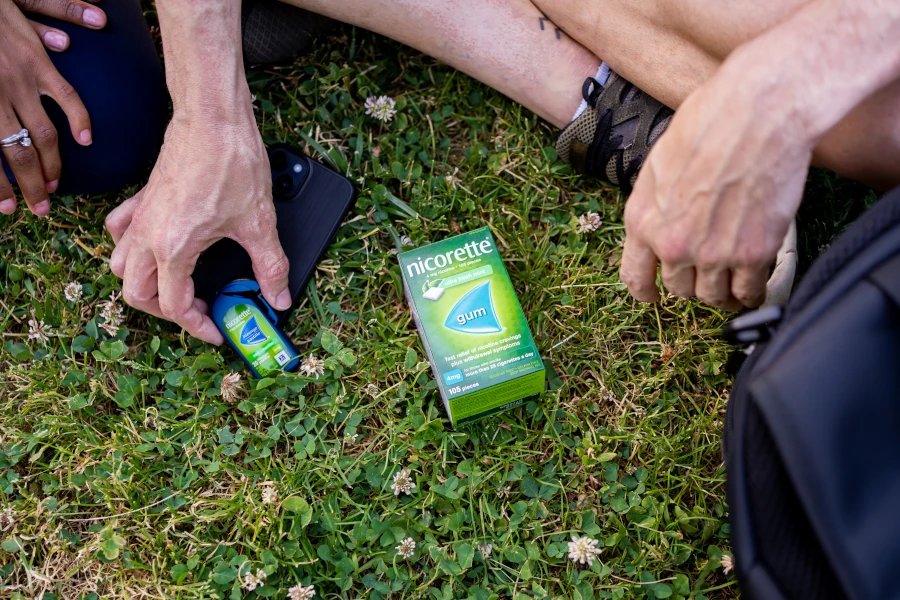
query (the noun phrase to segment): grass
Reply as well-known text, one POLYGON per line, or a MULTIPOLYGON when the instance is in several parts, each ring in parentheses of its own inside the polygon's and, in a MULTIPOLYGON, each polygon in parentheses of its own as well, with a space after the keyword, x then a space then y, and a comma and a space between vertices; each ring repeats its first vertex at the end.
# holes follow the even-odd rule
MULTIPOLYGON (((15 523, 0 533, 0 596, 7 598, 284 598, 289 586, 313 584, 320 598, 709 598, 737 598, 737 582, 720 566, 730 542, 719 439, 730 380, 724 368, 730 350, 715 335, 728 316, 693 302, 668 299, 657 305, 635 304, 617 279, 623 200, 617 192, 574 176, 552 151, 552 130, 514 103, 443 65, 373 35, 349 31, 288 66, 249 72, 259 122, 266 142, 289 141, 361 181, 359 199, 288 328, 302 354, 327 358, 325 376, 313 380, 293 373, 253 382, 234 354, 188 338, 168 324, 126 308, 124 324, 113 337, 103 329, 102 307, 121 286, 107 268, 112 242, 101 226, 106 212, 137 188, 102 197, 57 198, 49 220, 0 216, 0 495, 15 523), (449 426, 401 290, 396 252, 404 235, 417 246, 484 225, 493 228, 543 357, 552 367, 550 389, 541 400, 453 432, 449 426), (566 558, 571 535, 597 538, 604 552, 589 568, 566 558), (399 114, 388 126, 365 116, 361 103, 376 93, 395 97, 399 114), (395 495, 390 487, 395 472, 409 467, 417 484, 410 495, 395 495), (575 219, 589 210, 600 214, 604 226, 590 234, 575 233, 575 219), (223 398, 220 381, 232 371, 243 374, 234 399, 223 398), (266 572, 265 585, 251 593, 240 588, 248 570, 266 572), (47 342, 29 339, 29 319, 41 320, 50 328, 47 342), (83 298, 72 303, 63 296, 67 282, 83 284, 83 298), (417 543, 412 558, 399 557, 396 547, 409 536, 417 543)), ((814 174, 801 221, 804 264, 874 198, 870 191, 826 174, 814 174)))

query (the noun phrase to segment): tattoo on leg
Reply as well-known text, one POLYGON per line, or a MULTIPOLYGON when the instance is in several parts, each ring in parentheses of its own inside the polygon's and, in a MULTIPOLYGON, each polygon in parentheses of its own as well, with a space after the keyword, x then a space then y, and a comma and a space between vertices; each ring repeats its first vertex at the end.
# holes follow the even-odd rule
POLYGON ((561 30, 552 23, 546 16, 539 17, 539 22, 540 30, 544 32, 545 28, 544 21, 548 22, 552 25, 554 25, 554 31, 556 39, 559 40, 561 39, 561 30))

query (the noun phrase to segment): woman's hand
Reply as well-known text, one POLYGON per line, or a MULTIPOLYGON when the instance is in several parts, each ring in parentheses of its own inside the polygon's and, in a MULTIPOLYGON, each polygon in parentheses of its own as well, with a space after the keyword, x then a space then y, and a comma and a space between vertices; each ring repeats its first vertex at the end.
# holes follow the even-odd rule
MULTIPOLYGON (((55 18, 92 29, 102 29, 106 23, 106 14, 100 9, 80 0, 13 0, 23 12, 55 18)), ((69 44, 69 37, 64 31, 30 20, 30 24, 37 33, 47 49, 54 51, 63 51, 67 49, 69 44)), ((99 0, 91 0, 95 2, 99 0)))
MULTIPOLYGON (((58 134, 41 103, 41 96, 50 96, 67 114, 73 137, 82 145, 90 145, 92 141, 89 115, 79 96, 58 72, 50 60, 37 34, 21 11, 12 0, 0 0, 0 21, 5 29, 0 39, 0 140, 14 135, 24 128, 28 130, 32 141, 30 146, 17 145, 2 148, 3 155, 16 178, 21 194, 33 213, 38 216, 47 216, 50 208, 48 192, 56 191, 61 171, 61 161, 57 143, 58 134)), ((12 214, 16 207, 16 199, 11 185, 4 175, 0 172, 0 213, 12 214)))

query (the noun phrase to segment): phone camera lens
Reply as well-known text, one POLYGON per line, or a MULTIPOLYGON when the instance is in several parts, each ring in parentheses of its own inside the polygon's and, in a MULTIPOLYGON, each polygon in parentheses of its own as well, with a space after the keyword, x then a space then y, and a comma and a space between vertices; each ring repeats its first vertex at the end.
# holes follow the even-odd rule
POLYGON ((285 195, 290 194, 293 189, 294 185, 293 179, 287 175, 283 175, 278 177, 275 181, 275 191, 280 194, 285 195))
POLYGON ((272 153, 270 158, 270 162, 272 170, 277 171, 283 170, 287 167, 288 159, 287 154, 283 151, 278 150, 272 153))

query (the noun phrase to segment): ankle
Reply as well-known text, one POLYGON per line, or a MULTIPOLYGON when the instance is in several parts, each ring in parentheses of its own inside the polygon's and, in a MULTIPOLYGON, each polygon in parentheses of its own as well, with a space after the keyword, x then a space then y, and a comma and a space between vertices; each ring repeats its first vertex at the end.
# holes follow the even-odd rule
MULTIPOLYGON (((605 62, 601 62, 596 74, 593 78, 600 86, 604 86, 609 78, 610 70, 609 66, 605 62)), ((579 117, 586 109, 588 105, 586 98, 582 98, 581 102, 570 120, 573 121, 579 117)))

